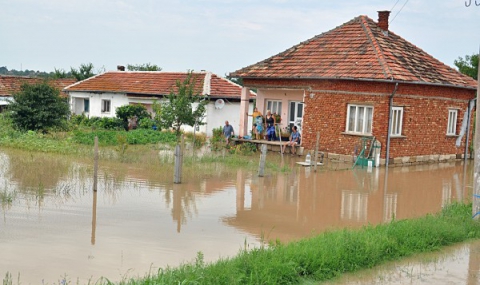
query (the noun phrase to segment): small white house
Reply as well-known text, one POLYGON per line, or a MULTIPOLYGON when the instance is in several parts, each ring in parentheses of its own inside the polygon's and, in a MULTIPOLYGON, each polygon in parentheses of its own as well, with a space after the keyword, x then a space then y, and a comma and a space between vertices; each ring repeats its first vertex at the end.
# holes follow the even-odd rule
MULTIPOLYGON (((153 113, 152 106, 155 101, 160 101, 172 91, 176 89, 176 80, 184 81, 188 72, 132 71, 111 71, 89 78, 66 87, 64 91, 68 94, 71 112, 78 115, 84 114, 90 117, 116 117, 116 108, 130 104, 143 104, 149 112, 153 113)), ((225 120, 229 121, 237 134, 240 127, 240 108, 242 87, 229 80, 208 72, 193 72, 192 75, 195 80, 195 87, 200 95, 207 95, 210 101, 207 106, 203 125, 198 126, 196 131, 211 136, 214 129, 224 125, 225 120)), ((247 97, 249 101, 254 101, 256 94, 251 91, 247 97)), ((193 128, 185 125, 184 131, 193 133, 193 128)))

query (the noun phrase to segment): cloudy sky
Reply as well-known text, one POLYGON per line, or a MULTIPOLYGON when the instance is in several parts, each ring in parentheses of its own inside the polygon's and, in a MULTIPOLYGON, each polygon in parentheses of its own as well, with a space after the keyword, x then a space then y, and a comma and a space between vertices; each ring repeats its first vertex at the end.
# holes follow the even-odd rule
POLYGON ((390 30, 416 45, 451 67, 457 57, 478 52, 480 43, 480 6, 475 6, 475 0, 469 8, 465 7, 465 0, 305 0, 78 0, 0 0, 0 66, 5 66, 9 69, 23 69, 51 71, 55 68, 68 70, 83 63, 93 63, 96 69, 115 70, 117 65, 150 63, 159 65, 165 71, 208 70, 222 76, 228 73, 267 58, 314 36, 330 30, 360 15, 366 15, 376 21, 378 10, 391 10, 390 21, 390 30))

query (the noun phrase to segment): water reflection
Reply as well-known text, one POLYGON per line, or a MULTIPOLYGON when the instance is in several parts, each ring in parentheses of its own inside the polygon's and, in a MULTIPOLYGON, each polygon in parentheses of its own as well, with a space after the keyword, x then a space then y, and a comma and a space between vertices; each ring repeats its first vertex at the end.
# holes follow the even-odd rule
POLYGON ((283 175, 273 175, 262 178, 253 176, 249 179, 242 175, 237 176, 237 193, 237 211, 235 215, 223 218, 226 223, 256 235, 269 233, 268 238, 286 241, 303 237, 312 233, 317 233, 327 229, 347 227, 358 227, 368 224, 376 224, 390 221, 395 218, 400 219, 415 217, 437 212, 445 205, 468 196, 465 192, 468 187, 463 187, 460 183, 463 167, 461 162, 439 164, 385 169, 374 169, 371 174, 364 169, 313 172, 308 168, 295 168, 292 173, 283 175), (249 202, 245 197, 245 193, 248 189, 251 193, 249 202), (248 208, 242 204, 249 204, 248 208))
POLYGON ((0 185, 6 185, 0 191, 3 219, 0 225, 0 276, 9 270, 14 275, 20 272, 24 284, 36 284, 43 279, 53 282, 65 274, 83 280, 105 276, 113 280, 120 280, 125 273, 142 275, 150 269, 192 260, 198 251, 202 251, 207 261, 236 254, 242 246, 258 246, 262 241, 279 239, 284 242, 297 239, 332 228, 354 227, 419 216, 439 211, 445 204, 471 196, 471 167, 465 168, 460 162, 386 169, 352 169, 338 163, 327 163, 316 171, 296 165, 293 157, 269 156, 267 160, 290 172, 281 173, 266 172, 265 177, 258 177, 257 172, 231 168, 215 163, 200 168, 184 169, 183 184, 173 184, 173 166, 162 161, 158 165, 122 164, 103 161, 99 166, 98 192, 92 193, 93 159, 76 159, 60 156, 8 151, 0 153, 0 185), (43 195, 38 194, 38 184, 42 185, 43 195), (51 172, 53 177, 45 177, 51 172))

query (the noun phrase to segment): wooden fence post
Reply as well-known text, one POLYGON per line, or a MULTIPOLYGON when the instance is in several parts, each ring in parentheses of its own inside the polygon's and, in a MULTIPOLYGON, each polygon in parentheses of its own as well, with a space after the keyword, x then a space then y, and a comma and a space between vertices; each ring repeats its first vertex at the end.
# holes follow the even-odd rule
POLYGON ((174 174, 174 182, 175 184, 179 184, 181 183, 182 171, 182 164, 183 158, 181 146, 178 144, 177 144, 174 155, 175 157, 175 162, 174 169, 175 167, 174 174))
POLYGON ((315 150, 314 167, 314 172, 318 171, 317 170, 318 151, 319 147, 320 133, 321 132, 317 132, 316 143, 315 150))
POLYGON ((93 189, 96 193, 97 189, 98 171, 98 161, 99 157, 98 150, 98 136, 95 136, 94 141, 94 166, 93 189))
POLYGON ((264 171, 266 159, 267 150, 267 146, 266 144, 262 144, 261 148, 261 152, 259 166, 258 175, 259 177, 263 177, 264 175, 264 171))

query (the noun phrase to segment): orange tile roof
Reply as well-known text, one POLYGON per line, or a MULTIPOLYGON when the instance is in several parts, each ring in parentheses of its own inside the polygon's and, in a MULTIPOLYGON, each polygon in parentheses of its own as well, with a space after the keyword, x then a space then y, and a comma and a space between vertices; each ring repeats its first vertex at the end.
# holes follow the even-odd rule
POLYGON ((366 16, 360 16, 334 29, 314 37, 269 58, 231 73, 232 77, 251 78, 301 78, 324 79, 387 80, 405 81, 415 83, 449 85, 460 87, 476 88, 476 81, 469 77, 442 63, 411 43, 391 32, 386 33, 373 20, 366 16))
MULTIPOLYGON (((187 77, 187 72, 163 72, 114 71, 101 74, 76 83, 64 89, 67 92, 75 91, 88 92, 100 92, 125 93, 137 95, 168 95, 170 91, 176 89, 175 84, 177 80, 183 80, 187 77)), ((240 98, 241 94, 241 86, 227 79, 218 76, 209 72, 196 72, 192 74, 196 78, 195 85, 196 92, 203 95, 209 95, 214 98, 216 97, 229 98, 240 98)), ((254 97, 255 93, 251 92, 249 97, 254 97)))
MULTIPOLYGON (((23 83, 33 84, 41 82, 46 79, 36 77, 16 76, 10 76, 0 75, 0 96, 12 96, 14 93, 19 92, 21 87, 23 83)), ((76 82, 76 79, 66 78, 64 79, 52 79, 46 80, 54 87, 55 87, 61 91, 66 87, 76 82)), ((63 92, 59 93, 64 97, 67 95, 63 92)))

